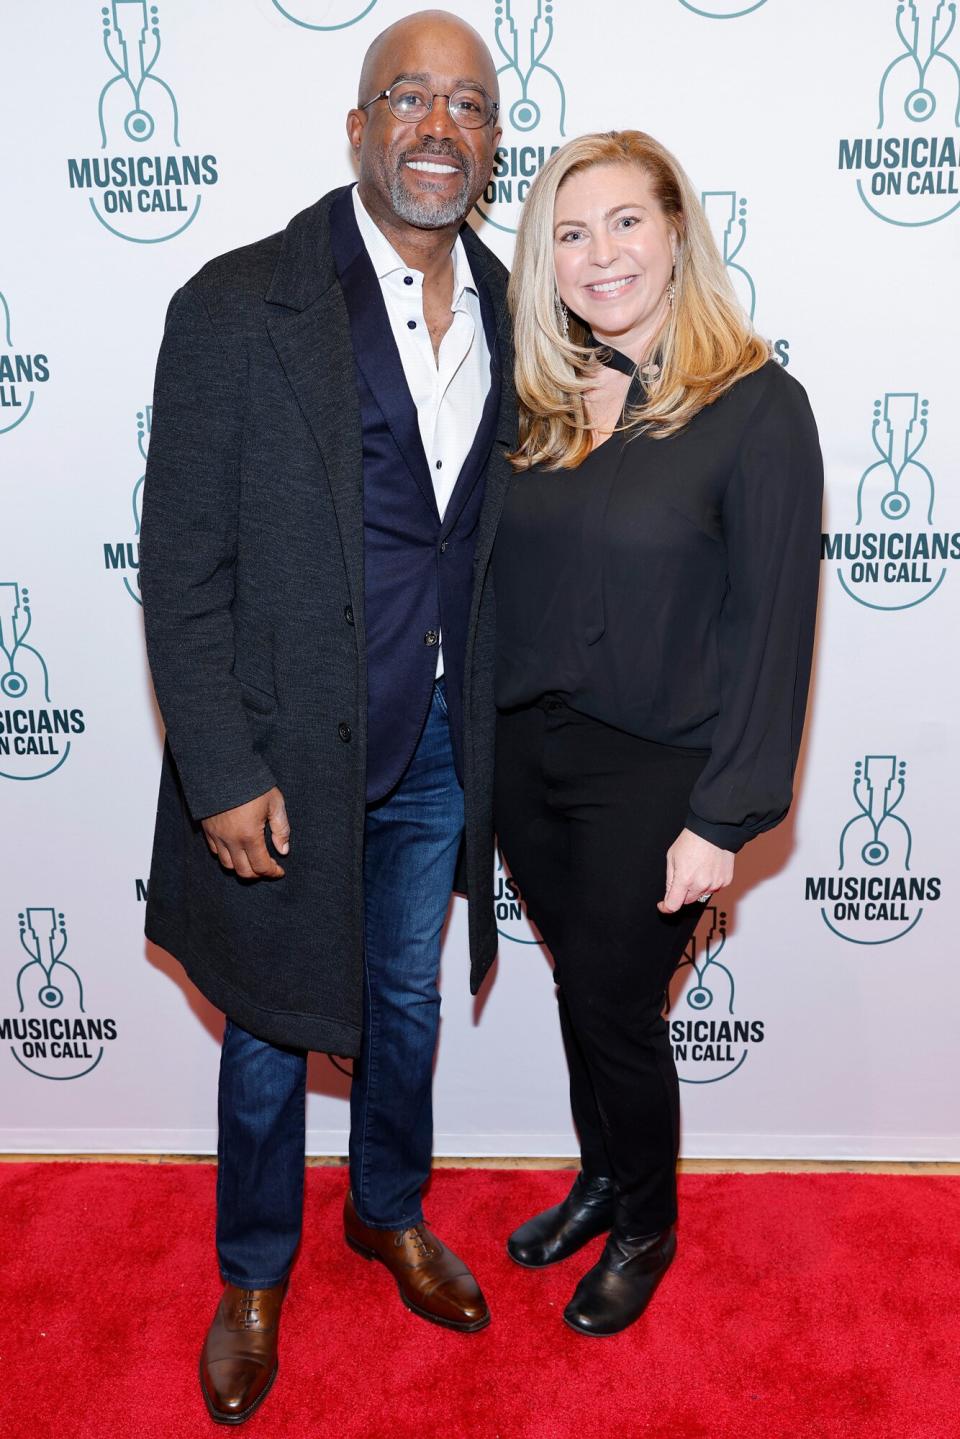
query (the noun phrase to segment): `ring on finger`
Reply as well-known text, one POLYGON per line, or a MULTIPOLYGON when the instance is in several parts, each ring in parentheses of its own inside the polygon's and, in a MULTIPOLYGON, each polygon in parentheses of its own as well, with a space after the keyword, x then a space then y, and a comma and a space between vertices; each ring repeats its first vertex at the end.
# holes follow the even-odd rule
POLYGON ((697 897, 696 903, 706 903, 712 896, 712 891, 706 891, 697 897))

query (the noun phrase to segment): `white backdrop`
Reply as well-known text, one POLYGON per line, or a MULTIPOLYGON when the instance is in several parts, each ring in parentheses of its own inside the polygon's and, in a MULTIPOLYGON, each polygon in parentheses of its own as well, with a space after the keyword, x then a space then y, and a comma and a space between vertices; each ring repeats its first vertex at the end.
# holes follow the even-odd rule
MULTIPOLYGON (((459 6, 498 54, 506 129, 494 183, 473 222, 507 263, 525 183, 561 139, 595 128, 644 127, 676 151, 699 188, 743 302, 812 397, 829 476, 818 659, 797 803, 789 822, 742 853, 736 885, 704 919, 672 999, 687 1155, 960 1158, 955 1027, 960 991, 949 910, 957 886, 956 635, 960 619, 960 517, 955 482, 960 420, 955 394, 960 124, 960 43, 952 5, 924 0, 462 0, 459 6)), ((144 945, 141 926, 162 735, 145 666, 136 569, 138 517, 154 363, 169 295, 210 256, 269 233, 353 171, 343 128, 366 44, 411 4, 406 0, 40 0, 3 8, 0 277, 0 1051, 2 1150, 212 1150, 220 1018, 191 988, 171 958, 144 945)), ((575 1153, 548 965, 503 877, 502 945, 494 981, 477 1004, 467 994, 465 909, 454 902, 443 955, 444 1017, 435 1084, 438 1153, 555 1155, 575 1153)), ((313 1061, 308 1126, 311 1152, 345 1151, 347 1082, 320 1056, 313 1061)))

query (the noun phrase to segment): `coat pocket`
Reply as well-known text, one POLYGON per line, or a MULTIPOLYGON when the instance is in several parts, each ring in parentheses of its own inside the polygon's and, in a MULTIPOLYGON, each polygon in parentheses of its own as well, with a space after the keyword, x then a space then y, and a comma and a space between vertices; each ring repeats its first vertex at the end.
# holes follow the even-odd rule
POLYGON ((240 686, 241 698, 245 706, 257 713, 272 715, 277 709, 277 699, 275 694, 261 685, 254 683, 234 672, 234 677, 240 686))

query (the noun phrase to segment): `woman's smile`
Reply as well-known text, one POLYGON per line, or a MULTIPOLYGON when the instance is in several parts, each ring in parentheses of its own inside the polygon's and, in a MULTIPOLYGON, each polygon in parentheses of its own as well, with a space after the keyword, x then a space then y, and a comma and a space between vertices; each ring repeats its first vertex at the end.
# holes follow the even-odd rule
POLYGON ((584 287, 592 296, 602 300, 617 298, 627 289, 632 286, 639 277, 635 273, 614 279, 589 283, 584 287))

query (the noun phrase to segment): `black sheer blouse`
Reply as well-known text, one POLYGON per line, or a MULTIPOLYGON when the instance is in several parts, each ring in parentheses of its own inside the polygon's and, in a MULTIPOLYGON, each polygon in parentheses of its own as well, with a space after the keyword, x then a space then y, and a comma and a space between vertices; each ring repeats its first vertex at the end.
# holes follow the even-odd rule
MULTIPOLYGON (((615 434, 575 469, 521 471, 510 483, 492 560, 497 616, 496 700, 500 710, 529 704, 547 693, 558 693, 574 709, 647 740, 711 751, 691 798, 686 827, 731 852, 781 820, 789 808, 809 682, 818 585, 823 473, 817 430, 804 388, 772 360, 697 414, 684 431, 666 439, 615 434)), ((614 351, 609 363, 633 373, 633 363, 614 351)))

